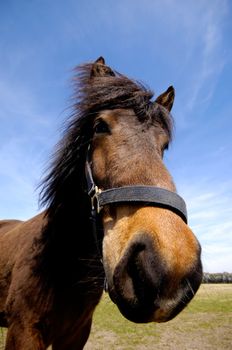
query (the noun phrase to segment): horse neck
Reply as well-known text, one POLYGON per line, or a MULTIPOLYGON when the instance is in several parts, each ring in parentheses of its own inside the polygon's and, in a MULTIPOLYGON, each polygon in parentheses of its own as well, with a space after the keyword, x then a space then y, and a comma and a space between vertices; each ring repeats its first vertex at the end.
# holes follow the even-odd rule
POLYGON ((51 274, 55 277, 56 283, 60 283, 61 276, 65 279, 65 283, 75 283, 80 280, 85 280, 84 286, 89 283, 89 287, 91 290, 95 280, 95 288, 101 288, 103 283, 104 277, 103 269, 101 261, 92 231, 91 223, 89 219, 89 203, 83 196, 82 201, 65 203, 58 208, 50 208, 48 211, 48 222, 43 233, 44 242, 43 247, 43 255, 45 259, 45 265, 49 267, 51 274))
POLYGON ((58 246, 63 251, 65 247, 72 250, 79 253, 78 256, 87 254, 87 255, 96 253, 96 248, 93 237, 91 223, 89 218, 90 216, 90 212, 89 203, 83 195, 81 199, 77 202, 73 201, 64 202, 60 207, 53 210, 48 210, 48 218, 47 233, 58 246))

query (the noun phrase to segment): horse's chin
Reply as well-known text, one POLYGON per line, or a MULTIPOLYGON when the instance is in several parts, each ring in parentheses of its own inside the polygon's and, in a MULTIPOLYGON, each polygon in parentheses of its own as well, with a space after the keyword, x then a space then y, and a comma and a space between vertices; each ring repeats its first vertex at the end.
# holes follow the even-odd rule
POLYGON ((130 321, 137 323, 147 323, 152 322, 163 323, 168 321, 174 318, 187 304, 180 304, 172 302, 175 305, 164 307, 160 306, 156 301, 144 302, 146 301, 140 302, 136 299, 128 301, 124 300, 120 297, 116 296, 114 292, 111 291, 109 294, 111 299, 117 306, 122 315, 130 321))
POLYGON ((140 305, 136 300, 134 304, 132 303, 134 302, 128 303, 127 302, 120 300, 116 300, 118 299, 114 296, 110 295, 111 299, 117 306, 122 315, 130 321, 137 323, 146 323, 154 321, 153 317, 155 310, 155 309, 154 305, 150 305, 150 307, 147 305, 140 305))
POLYGON ((115 294, 112 290, 109 294, 109 295, 111 299, 117 306, 119 310, 124 317, 130 321, 137 323, 145 323, 152 322, 153 320, 153 314, 155 309, 154 305, 150 306, 150 307, 147 305, 143 305, 136 300, 136 299, 128 301, 123 299, 115 294))

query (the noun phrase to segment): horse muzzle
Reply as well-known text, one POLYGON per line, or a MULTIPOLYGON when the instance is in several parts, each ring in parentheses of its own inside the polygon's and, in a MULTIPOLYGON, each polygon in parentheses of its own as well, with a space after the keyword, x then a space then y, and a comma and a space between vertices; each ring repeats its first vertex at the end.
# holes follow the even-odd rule
POLYGON ((145 234, 139 234, 127 249, 116 266, 112 276, 108 282, 108 288, 109 294, 112 300, 118 307, 121 313, 129 320, 137 323, 158 322, 165 322, 176 316, 188 303, 192 299, 200 285, 202 278, 202 268, 200 260, 200 251, 199 258, 196 263, 189 272, 182 276, 177 276, 173 271, 169 271, 165 263, 160 256, 149 236, 145 234))

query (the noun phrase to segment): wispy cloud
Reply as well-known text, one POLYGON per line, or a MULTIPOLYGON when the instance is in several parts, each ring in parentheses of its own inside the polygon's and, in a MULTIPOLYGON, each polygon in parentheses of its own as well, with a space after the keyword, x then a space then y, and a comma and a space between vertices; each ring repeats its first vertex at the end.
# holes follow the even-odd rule
POLYGON ((182 186, 181 192, 187 203, 189 215, 189 222, 190 226, 199 239, 202 246, 203 265, 205 271, 213 272, 224 271, 232 271, 232 261, 231 257, 232 253, 232 209, 231 205, 232 199, 232 182, 230 183, 218 185, 209 177, 200 183, 194 184, 186 182, 182 186))
POLYGON ((206 105, 209 103, 213 95, 217 81, 223 69, 226 62, 226 56, 221 55, 222 41, 222 30, 223 20, 226 13, 224 3, 222 2, 221 6, 213 7, 210 11, 206 13, 204 20, 202 22, 202 32, 198 33, 200 42, 201 46, 197 50, 202 50, 200 54, 201 58, 201 62, 197 71, 194 72, 193 83, 191 86, 191 98, 188 99, 187 108, 191 112, 196 103, 206 105))
MULTIPOLYGON (((183 19, 182 30, 181 36, 184 44, 180 48, 182 53, 180 62, 179 71, 175 72, 181 76, 181 83, 177 88, 178 99, 176 102, 176 109, 178 117, 178 127, 185 129, 190 127, 192 123, 191 118, 196 115, 196 110, 201 111, 206 110, 214 98, 218 82, 229 59, 229 53, 225 50, 224 43, 224 27, 225 23, 228 18, 228 0, 212 0, 209 5, 209 1, 189 2, 182 3, 181 10, 178 6, 180 14, 174 17, 183 19)), ((176 15, 177 11, 173 7, 173 13, 176 15)), ((172 5, 176 4, 175 0, 172 5)))

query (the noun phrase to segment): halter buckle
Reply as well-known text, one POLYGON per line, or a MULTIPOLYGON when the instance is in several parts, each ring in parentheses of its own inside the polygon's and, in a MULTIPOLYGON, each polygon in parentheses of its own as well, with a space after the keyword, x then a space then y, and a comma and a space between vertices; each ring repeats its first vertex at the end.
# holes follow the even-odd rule
POLYGON ((91 189, 88 193, 89 197, 90 195, 91 201, 91 206, 92 210, 96 210, 97 214, 99 214, 102 208, 102 206, 100 206, 99 201, 99 197, 98 197, 101 192, 101 190, 97 187, 99 186, 93 185, 91 189))

